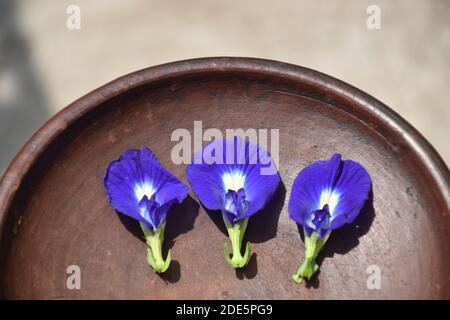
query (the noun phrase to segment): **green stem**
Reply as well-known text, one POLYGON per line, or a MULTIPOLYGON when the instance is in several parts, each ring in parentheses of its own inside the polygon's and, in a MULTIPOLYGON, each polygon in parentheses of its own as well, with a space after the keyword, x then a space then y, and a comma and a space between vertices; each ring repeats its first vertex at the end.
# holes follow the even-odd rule
POLYGON ((303 263, 299 268, 293 278, 296 283, 301 283, 302 279, 305 278, 309 280, 317 271, 319 267, 315 261, 319 253, 328 239, 330 234, 319 240, 319 235, 317 232, 313 232, 308 238, 306 231, 304 229, 305 241, 305 259, 303 263))
POLYGON ((144 233, 146 242, 148 246, 147 251, 147 260, 148 264, 152 267, 155 272, 160 273, 166 272, 170 265, 171 257, 171 253, 170 249, 165 261, 163 258, 162 251, 162 247, 164 239, 165 223, 161 223, 157 230, 154 232, 146 227, 143 223, 139 223, 144 233))
POLYGON ((241 250, 244 234, 247 227, 248 222, 248 218, 239 221, 233 225, 229 223, 224 214, 223 215, 223 219, 225 223, 229 236, 232 246, 232 254, 231 258, 228 251, 228 247, 226 241, 224 244, 224 255, 227 262, 234 268, 240 268, 245 267, 248 263, 250 259, 250 243, 247 242, 244 256, 242 255, 241 250))

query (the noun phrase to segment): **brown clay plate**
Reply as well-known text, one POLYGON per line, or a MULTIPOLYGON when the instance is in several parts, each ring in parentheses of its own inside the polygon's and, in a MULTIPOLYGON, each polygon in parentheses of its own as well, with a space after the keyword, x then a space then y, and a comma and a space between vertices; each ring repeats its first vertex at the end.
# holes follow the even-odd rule
POLYGON ((139 71, 116 80, 77 100, 46 123, 29 141, 15 158, 1 181, 0 190, 1 264, 1 293, 4 298, 78 299, 83 298, 132 298, 155 299, 169 298, 302 299, 450 298, 450 173, 440 157, 418 132, 385 105, 359 90, 326 75, 304 68, 272 61, 236 58, 211 58, 172 63, 139 71), (193 194, 170 212, 167 224, 166 249, 171 247, 173 263, 165 276, 157 276, 146 264, 146 247, 136 223, 119 215, 109 206, 102 182, 107 165, 126 149, 150 146, 164 166, 186 183, 185 166, 171 162, 171 133, 179 127, 193 132, 194 120, 201 120, 204 128, 279 129, 279 169, 283 185, 270 205, 251 219, 245 238, 251 242, 254 255, 247 269, 236 272, 223 259, 223 244, 227 239, 219 217, 206 212, 193 194), (287 204, 292 183, 299 170, 315 160, 328 158, 335 152, 359 162, 367 169, 373 180, 373 200, 368 202, 356 222, 333 233, 320 257, 321 271, 308 285, 297 285, 290 279, 304 257, 303 244, 296 224, 288 218, 287 204), (67 267, 75 264, 81 269, 81 289, 69 290, 66 285, 67 267), (379 289, 367 285, 375 269, 380 275, 379 289))

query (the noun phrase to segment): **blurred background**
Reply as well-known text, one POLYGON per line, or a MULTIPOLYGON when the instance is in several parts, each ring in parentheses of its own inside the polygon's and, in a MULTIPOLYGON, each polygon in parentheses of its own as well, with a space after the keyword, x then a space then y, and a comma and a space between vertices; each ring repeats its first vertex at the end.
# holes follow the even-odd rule
POLYGON ((27 139, 51 116, 77 98, 118 77, 136 70, 170 61, 209 56, 248 56, 279 60, 315 69, 343 80, 371 94, 391 107, 416 127, 435 147, 447 163, 450 164, 450 89, 450 1, 444 0, 380 0, 276 1, 254 0, 241 1, 233 0, 222 1, 204 0, 177 1, 89 0, 53 1, 49 0, 27 1, 0 0, 0 175, 27 139), (380 10, 380 29, 369 29, 366 22, 371 15, 366 12, 369 5, 376 5, 380 10), (74 12, 67 8, 75 4, 80 10, 80 28, 72 29, 66 25, 74 12))

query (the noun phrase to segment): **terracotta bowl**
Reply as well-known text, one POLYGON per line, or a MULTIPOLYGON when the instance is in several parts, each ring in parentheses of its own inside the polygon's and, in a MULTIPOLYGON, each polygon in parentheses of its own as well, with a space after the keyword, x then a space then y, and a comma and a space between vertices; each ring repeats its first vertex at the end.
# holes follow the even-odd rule
POLYGON ((433 299, 450 298, 450 175, 447 167, 431 145, 409 124, 381 102, 351 86, 321 73, 297 66, 266 60, 235 58, 212 58, 178 62, 145 69, 120 78, 77 100, 47 122, 27 143, 13 161, 1 180, 0 191, 1 263, 1 297, 14 299, 169 298, 298 299, 331 298, 335 299, 416 298, 433 299), (279 169, 283 185, 269 206, 250 220, 246 239, 252 243, 253 258, 247 268, 237 272, 228 266, 223 257, 223 244, 227 239, 218 212, 206 212, 192 192, 187 200, 172 209, 168 218, 165 250, 172 248, 172 266, 164 276, 157 276, 146 264, 146 248, 136 222, 117 214, 109 204, 102 184, 106 166, 126 149, 150 146, 164 166, 186 183, 185 164, 177 165, 171 161, 171 150, 177 142, 171 141, 171 133, 178 128, 184 128, 193 133, 195 120, 201 120, 204 128, 279 129, 279 169), (361 163, 373 178, 373 194, 355 223, 333 233, 319 259, 322 271, 307 284, 296 285, 291 278, 304 257, 304 247, 297 225, 288 218, 287 205, 293 180, 299 171, 314 160, 328 158, 335 152, 361 163), (81 288, 71 290, 67 288, 68 267, 72 265, 80 266, 81 288))

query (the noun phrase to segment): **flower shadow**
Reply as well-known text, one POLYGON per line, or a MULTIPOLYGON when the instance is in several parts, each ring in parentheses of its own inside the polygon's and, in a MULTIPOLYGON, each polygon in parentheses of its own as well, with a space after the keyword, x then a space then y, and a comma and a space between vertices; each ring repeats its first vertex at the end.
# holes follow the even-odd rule
POLYGON ((244 239, 253 243, 263 243, 276 237, 277 233, 279 218, 284 205, 286 194, 286 189, 283 183, 280 180, 280 185, 266 206, 259 212, 250 218, 244 239))
MULTIPOLYGON (((373 192, 371 191, 359 215, 351 224, 347 224, 336 230, 331 233, 330 237, 316 259, 316 261, 320 267, 325 259, 326 258, 330 258, 334 256, 334 254, 346 254, 358 246, 360 242, 359 239, 368 232, 375 218, 375 212, 373 204, 373 192)), ((320 284, 318 275, 320 272, 320 268, 310 281, 306 281, 306 286, 309 287, 318 288, 320 284)), ((304 238, 303 227, 297 225, 301 238, 304 244, 304 238)))
MULTIPOLYGON (((174 205, 170 210, 167 216, 166 226, 164 238, 163 251, 163 257, 167 256, 168 251, 174 246, 177 237, 182 234, 186 233, 193 229, 196 218, 199 212, 199 206, 197 202, 188 195, 182 203, 174 205)), ((117 212, 121 222, 129 232, 141 241, 145 243, 145 239, 142 231, 137 221, 121 213, 117 212)), ((164 273, 159 275, 164 281, 172 283, 176 282, 180 279, 181 275, 180 265, 178 261, 172 260, 169 269, 164 273)))
POLYGON ((176 260, 172 260, 169 267, 167 271, 163 273, 158 273, 158 275, 166 284, 170 283, 174 283, 178 282, 181 277, 181 270, 180 263, 176 260))
POLYGON ((180 204, 173 206, 168 215, 167 218, 165 234, 164 247, 166 249, 172 248, 175 242, 177 237, 182 234, 186 233, 193 229, 195 221, 199 213, 199 205, 189 194, 184 201, 180 204))
POLYGON ((256 276, 258 271, 257 258, 257 254, 253 253, 248 264, 245 268, 239 268, 235 270, 236 274, 236 277, 241 280, 248 279, 252 279, 256 276))

